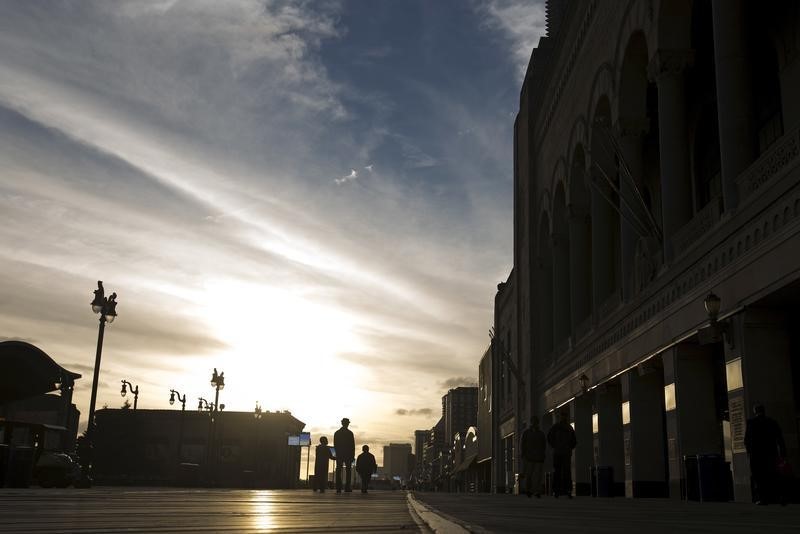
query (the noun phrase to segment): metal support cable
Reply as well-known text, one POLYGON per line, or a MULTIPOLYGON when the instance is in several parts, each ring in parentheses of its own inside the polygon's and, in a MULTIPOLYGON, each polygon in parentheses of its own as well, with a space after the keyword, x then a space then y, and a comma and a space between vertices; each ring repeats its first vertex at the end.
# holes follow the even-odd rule
MULTIPOLYGON (((603 129, 611 146, 611 150, 619 163, 621 171, 622 178, 626 177, 632 186, 638 204, 644 212, 647 218, 646 224, 642 225, 649 230, 647 233, 653 236, 660 242, 662 241, 662 232, 646 203, 643 195, 626 161, 621 147, 608 127, 604 127, 603 129)), ((605 142, 600 142, 601 147, 605 152, 607 156, 612 156, 605 142)), ((628 209, 635 213, 633 209, 628 205, 628 209)))
POLYGON ((648 226, 641 220, 628 203, 623 196, 620 191, 600 165, 596 163, 592 164, 597 168, 606 180, 609 185, 619 197, 620 201, 627 210, 629 214, 624 211, 610 198, 604 193, 600 187, 594 180, 590 180, 597 190, 605 199, 634 229, 640 236, 645 237, 652 234, 648 226))

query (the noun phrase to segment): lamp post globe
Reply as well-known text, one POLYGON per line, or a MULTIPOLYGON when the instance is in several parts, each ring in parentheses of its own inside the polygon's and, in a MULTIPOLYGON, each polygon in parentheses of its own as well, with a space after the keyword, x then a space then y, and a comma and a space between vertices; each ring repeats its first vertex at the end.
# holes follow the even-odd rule
POLYGON ((716 321, 721 305, 721 300, 712 290, 706 297, 704 301, 704 306, 707 313, 711 321, 716 321))

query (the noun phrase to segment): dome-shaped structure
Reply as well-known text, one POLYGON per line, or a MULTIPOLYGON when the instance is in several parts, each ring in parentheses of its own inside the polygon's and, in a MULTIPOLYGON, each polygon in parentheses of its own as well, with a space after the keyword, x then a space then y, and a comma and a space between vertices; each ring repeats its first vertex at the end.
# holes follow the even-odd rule
POLYGON ((39 348, 27 342, 15 340, 0 342, 0 404, 23 399, 54 391, 64 386, 72 386, 81 375, 67 370, 55 362, 52 358, 39 348))

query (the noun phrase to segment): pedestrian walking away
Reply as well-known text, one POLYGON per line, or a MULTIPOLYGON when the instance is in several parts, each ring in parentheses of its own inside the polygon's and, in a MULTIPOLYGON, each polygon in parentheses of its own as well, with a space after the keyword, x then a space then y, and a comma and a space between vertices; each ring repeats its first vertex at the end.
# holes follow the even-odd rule
POLYGON ((745 435, 745 445, 749 458, 751 474, 751 489, 753 502, 762 505, 778 502, 785 504, 787 496, 782 488, 782 475, 779 471, 779 464, 786 461, 786 447, 781 429, 777 422, 766 415, 766 411, 763 405, 757 404, 754 408, 755 416, 747 421, 745 435))
POLYGON ((530 424, 521 437, 521 454, 523 463, 522 470, 522 490, 529 498, 535 494, 537 498, 541 497, 543 466, 546 454, 546 438, 540 427, 539 418, 535 415, 530 418, 530 424))
POLYGON ((557 499, 560 495, 565 495, 572 499, 572 487, 571 468, 572 452, 576 445, 576 439, 575 432, 568 421, 568 413, 565 411, 560 411, 558 422, 552 426, 547 435, 547 441, 553 449, 553 464, 554 468, 553 493, 557 499))
POLYGON ((377 464, 374 455, 369 452, 369 445, 362 445, 362 452, 358 457, 356 463, 356 470, 361 480, 361 493, 367 493, 370 480, 373 473, 377 472, 377 464))
POLYGON ((354 435, 348 428, 350 420, 346 417, 341 420, 342 427, 334 433, 334 448, 336 452, 335 464, 336 466, 335 479, 336 493, 342 493, 342 471, 345 470, 345 475, 344 492, 352 492, 351 482, 352 480, 352 465, 355 459, 355 446, 354 435))

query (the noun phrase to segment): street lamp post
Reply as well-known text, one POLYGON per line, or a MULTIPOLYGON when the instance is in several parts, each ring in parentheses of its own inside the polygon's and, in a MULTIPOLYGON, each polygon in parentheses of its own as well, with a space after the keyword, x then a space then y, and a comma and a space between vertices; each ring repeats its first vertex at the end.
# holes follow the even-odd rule
POLYGON ((182 407, 182 411, 185 411, 186 399, 186 395, 181 396, 179 392, 171 388, 170 393, 169 405, 174 405, 176 398, 181 403, 182 407))
POLYGON ((186 394, 181 395, 178 391, 171 389, 170 392, 169 404, 174 405, 176 398, 181 404, 181 413, 179 425, 179 431, 176 458, 176 468, 180 465, 182 454, 182 447, 184 424, 184 420, 186 401, 186 394))
POLYGON ((225 407, 219 404, 219 391, 225 388, 224 372, 219 372, 214 367, 210 383, 215 390, 215 400, 213 404, 213 410, 211 413, 211 451, 215 470, 214 475, 216 479, 216 468, 218 461, 218 421, 218 412, 225 407))
POLYGON ((116 316, 117 294, 113 293, 106 298, 102 280, 97 282, 98 287, 94 292, 94 298, 91 304, 92 311, 100 315, 97 344, 89 411, 87 422, 86 440, 87 444, 86 449, 90 457, 84 461, 84 474, 85 480, 82 484, 88 485, 90 481, 92 458, 91 460, 95 424, 94 419, 101 358, 105 326, 106 322, 112 324, 116 316))
POLYGON ((93 312, 100 315, 99 322, 99 329, 96 352, 96 357, 95 361, 88 419, 87 433, 90 443, 93 436, 94 422, 94 417, 100 364, 102 352, 105 324, 107 321, 111 325, 117 315, 116 310, 116 293, 112 293, 109 297, 104 297, 104 289, 102 281, 98 281, 98 288, 94 292, 94 299, 91 303, 93 312))
POLYGON ((137 384, 134 389, 134 386, 129 381, 125 380, 121 380, 122 385, 121 390, 121 396, 125 397, 127 393, 127 387, 134 395, 134 403, 133 407, 134 411, 137 409, 138 403, 138 399, 139 389, 137 384))
POLYGON ((258 477, 259 467, 259 461, 258 463, 259 455, 259 427, 258 422, 262 419, 263 415, 263 411, 258 401, 256 403, 253 414, 254 418, 256 422, 255 427, 255 439, 254 444, 253 465, 254 477, 258 477))

